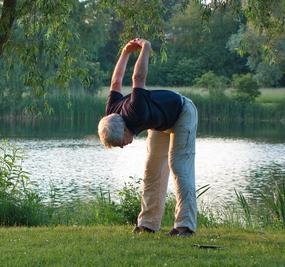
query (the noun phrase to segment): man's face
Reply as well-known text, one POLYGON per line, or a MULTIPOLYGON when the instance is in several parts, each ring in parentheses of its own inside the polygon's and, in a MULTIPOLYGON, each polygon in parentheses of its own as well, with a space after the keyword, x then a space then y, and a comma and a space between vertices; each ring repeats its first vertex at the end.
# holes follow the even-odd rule
POLYGON ((129 133, 125 134, 127 133, 125 132, 122 144, 122 146, 119 146, 122 148, 127 145, 131 143, 132 143, 133 139, 133 135, 129 133))
POLYGON ((127 145, 131 143, 132 143, 133 139, 133 134, 126 128, 125 128, 123 140, 121 140, 121 142, 117 144, 114 144, 115 147, 120 147, 122 148, 127 145))

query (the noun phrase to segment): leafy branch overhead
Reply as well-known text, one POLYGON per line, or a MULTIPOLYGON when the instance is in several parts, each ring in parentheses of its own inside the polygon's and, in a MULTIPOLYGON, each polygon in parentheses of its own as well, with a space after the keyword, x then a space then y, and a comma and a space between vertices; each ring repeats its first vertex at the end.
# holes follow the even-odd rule
POLYGON ((3 51, 3 47, 6 42, 7 42, 10 35, 11 29, 16 17, 16 0, 4 0, 2 4, 2 11, 0 19, 0 56, 2 55, 3 51))
POLYGON ((49 0, 2 0, 0 4, 0 63, 5 65, 6 79, 15 79, 15 71, 22 74, 16 79, 21 79, 24 92, 26 96, 31 98, 32 107, 42 103, 48 108, 48 104, 45 100, 47 95, 55 89, 61 89, 67 97, 71 87, 76 87, 81 82, 82 86, 89 88, 96 85, 94 78, 100 79, 101 74, 98 67, 99 44, 106 44, 102 40, 109 34, 112 22, 116 21, 120 27, 116 28, 120 37, 118 41, 122 44, 127 40, 136 37, 143 37, 151 40, 155 51, 165 60, 167 39, 169 34, 166 24, 175 15, 185 10, 190 3, 198 3, 202 6, 201 19, 207 22, 209 17, 217 10, 230 8, 238 20, 244 15, 249 26, 265 38, 262 48, 265 56, 275 55, 276 39, 285 32, 284 24, 285 5, 284 1, 249 0, 245 1, 229 0, 214 0, 210 2, 201 0, 156 0, 152 1, 138 0, 134 1, 128 0, 121 1, 117 0, 63 0, 59 1, 49 0), (101 40, 95 39, 90 33, 99 23, 101 27, 101 40), (89 39, 89 44, 86 43, 85 39, 89 39))

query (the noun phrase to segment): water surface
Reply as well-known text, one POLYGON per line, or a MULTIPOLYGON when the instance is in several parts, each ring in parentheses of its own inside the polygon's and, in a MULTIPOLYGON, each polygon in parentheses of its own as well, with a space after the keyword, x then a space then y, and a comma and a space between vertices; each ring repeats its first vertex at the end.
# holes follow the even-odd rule
MULTIPOLYGON (((18 146, 24 148, 26 157, 23 163, 24 169, 29 171, 33 182, 37 184, 40 191, 47 201, 52 190, 58 200, 63 201, 75 198, 90 199, 101 188, 108 190, 114 195, 123 188, 124 184, 132 180, 128 177, 142 178, 144 170, 145 151, 145 135, 143 134, 132 143, 123 149, 117 148, 105 150, 95 137, 97 121, 83 121, 74 122, 53 120, 34 123, 0 122, 0 138, 7 138, 18 146)), ((207 201, 228 201, 235 197, 234 189, 238 190, 255 197, 258 190, 268 190, 274 177, 278 179, 283 175, 285 178, 285 126, 281 123, 273 124, 269 123, 245 124, 217 122, 213 123, 205 122, 199 122, 196 155, 196 174, 197 187, 208 184, 212 187, 203 198, 207 201)), ((169 191, 173 193, 173 184, 170 178, 169 191)))
MULTIPOLYGON (((117 148, 105 150, 95 137, 82 139, 59 139, 43 140, 29 139, 15 140, 17 146, 25 148, 27 158, 23 162, 24 168, 31 173, 31 180, 38 183, 41 193, 47 196, 52 186, 57 189, 58 198, 65 200, 79 197, 83 199, 92 198, 99 188, 107 189, 114 193, 123 188, 125 183, 131 181, 130 177, 143 178, 145 154, 145 138, 136 139, 132 144, 127 146, 123 149, 117 148)), ((217 200, 228 201, 234 197, 234 189, 244 192, 255 192, 265 186, 270 184, 270 180, 273 174, 285 174, 285 143, 273 143, 257 142, 246 139, 218 138, 197 138, 196 161, 196 173, 197 187, 208 184, 212 187, 205 197, 207 201, 217 200)), ((170 178, 169 191, 173 191, 173 184, 170 178)))

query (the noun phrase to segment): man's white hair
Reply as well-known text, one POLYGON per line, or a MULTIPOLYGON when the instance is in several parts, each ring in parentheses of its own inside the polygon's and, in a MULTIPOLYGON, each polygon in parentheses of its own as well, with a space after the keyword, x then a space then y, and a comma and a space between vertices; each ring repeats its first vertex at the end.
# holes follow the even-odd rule
POLYGON ((98 132, 100 140, 105 147, 109 148, 113 146, 115 145, 113 144, 119 144, 123 141, 124 135, 125 123, 123 119, 119 114, 114 113, 107 116, 103 117, 100 121, 98 125, 98 132))

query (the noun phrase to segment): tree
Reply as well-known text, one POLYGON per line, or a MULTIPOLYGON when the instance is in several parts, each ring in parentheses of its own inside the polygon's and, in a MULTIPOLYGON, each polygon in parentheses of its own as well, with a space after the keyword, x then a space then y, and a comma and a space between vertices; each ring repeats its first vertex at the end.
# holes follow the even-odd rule
MULTIPOLYGON (((164 1, 127 1, 101 0, 97 1, 87 0, 83 1, 75 0, 63 0, 59 1, 47 0, 5 0, 0 2, 1 7, 0 30, 0 48, 2 60, 8 75, 16 68, 20 65, 21 69, 23 86, 30 92, 36 106, 39 99, 44 98, 55 88, 60 88, 67 96, 69 93, 69 89, 72 85, 74 77, 79 77, 81 81, 88 83, 86 76, 92 67, 88 68, 88 62, 94 63, 94 58, 90 54, 86 56, 87 43, 81 44, 81 38, 86 32, 80 27, 84 24, 85 18, 79 18, 83 20, 75 20, 77 10, 83 9, 91 13, 94 19, 100 17, 106 10, 111 13, 113 12, 117 18, 123 22, 124 31, 121 37, 121 42, 136 36, 142 36, 156 40, 160 43, 161 51, 162 55, 165 55, 165 48, 163 30, 163 20, 165 12, 164 1)), ((49 105, 45 102, 47 108, 49 105)))
POLYGON ((0 56, 1 56, 3 52, 3 48, 4 44, 8 41, 12 27, 14 21, 16 17, 16 0, 4 0, 2 4, 2 11, 0 19, 0 56))
POLYGON ((268 35, 257 32, 250 24, 242 26, 237 33, 232 35, 229 40, 228 45, 230 49, 238 54, 247 58, 247 64, 251 71, 255 72, 255 78, 260 86, 278 86, 281 80, 285 75, 284 71, 285 69, 285 33, 279 35, 272 39, 268 35), (268 46, 268 42, 270 39, 270 46, 268 46), (272 47, 273 53, 271 50, 272 47))
POLYGON ((258 97, 261 94, 259 90, 258 91, 259 87, 257 83, 254 79, 252 75, 253 74, 248 73, 248 74, 239 75, 235 75, 234 74, 232 83, 233 87, 236 91, 236 96, 239 102, 253 102, 257 96, 258 97))
MULTIPOLYGON (((246 63, 246 59, 243 59, 238 55, 231 51, 226 47, 229 37, 239 29, 240 21, 233 17, 232 12, 229 8, 226 9, 218 8, 214 11, 208 10, 205 6, 193 0, 183 13, 176 15, 169 23, 167 28, 168 34, 168 62, 162 66, 159 62, 150 70, 160 74, 164 80, 159 77, 160 85, 192 85, 195 79, 199 77, 203 74, 212 71, 219 75, 230 78, 235 73, 240 73, 249 72, 246 63), (208 16, 206 21, 205 15, 206 11, 208 16)), ((156 83, 154 78, 158 79, 157 73, 154 77, 150 76, 150 83, 156 83)))
MULTIPOLYGON (((163 59, 166 59, 166 36, 164 30, 165 22, 170 15, 184 8, 190 3, 200 3, 203 7, 203 12, 199 15, 207 19, 213 11, 226 10, 228 5, 236 13, 243 11, 249 22, 257 29, 273 38, 284 32, 284 15, 285 6, 284 1, 264 1, 250 0, 240 2, 236 0, 213 0, 207 6, 203 0, 182 0, 178 1, 166 0, 158 0, 152 1, 138 0, 134 1, 128 0, 121 1, 115 0, 4 0, 0 2, 1 13, 0 22, 0 54, 8 74, 13 70, 15 64, 22 66, 22 73, 21 77, 26 90, 31 93, 35 102, 40 98, 45 98, 54 87, 62 89, 68 96, 70 86, 74 77, 79 77, 81 81, 85 81, 86 74, 92 69, 84 65, 85 49, 81 46, 80 23, 75 25, 73 17, 77 10, 81 8, 91 10, 95 16, 107 9, 122 23, 123 31, 121 37, 121 42, 139 35, 153 40, 163 59)), ((270 53, 275 53, 269 40, 262 46, 270 53)), ((90 61, 90 56, 85 62, 90 61)))

